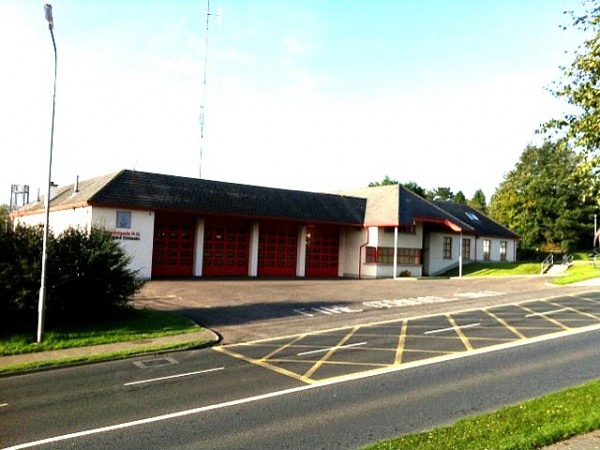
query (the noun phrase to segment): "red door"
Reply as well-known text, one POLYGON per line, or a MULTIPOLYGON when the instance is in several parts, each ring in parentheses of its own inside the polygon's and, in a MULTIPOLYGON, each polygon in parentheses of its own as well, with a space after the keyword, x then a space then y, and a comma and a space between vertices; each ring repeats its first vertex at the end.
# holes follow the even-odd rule
POLYGON ((250 225, 246 222, 233 219, 229 220, 225 219, 218 220, 212 219, 206 219, 204 241, 203 266, 203 276, 248 276, 250 225))
POLYGON ((152 276, 191 276, 193 271, 193 259, 194 239, 195 217, 187 215, 162 213, 156 213, 154 232, 152 267, 152 276))
POLYGON ((298 236, 298 228, 297 224, 269 222, 260 224, 258 259, 258 276, 296 276, 296 271, 298 236))
POLYGON ((338 273, 339 247, 339 228, 331 226, 309 226, 307 232, 306 261, 306 276, 337 277, 338 273))

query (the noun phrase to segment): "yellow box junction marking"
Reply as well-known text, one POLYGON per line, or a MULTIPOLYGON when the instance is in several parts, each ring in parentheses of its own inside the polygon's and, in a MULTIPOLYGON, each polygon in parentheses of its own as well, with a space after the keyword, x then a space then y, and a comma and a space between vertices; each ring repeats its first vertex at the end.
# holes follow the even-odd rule
MULTIPOLYGON (((482 353, 525 343, 542 341, 553 335, 560 335, 586 331, 600 328, 600 300, 586 298, 582 296, 572 297, 592 303, 599 307, 599 315, 579 310, 575 307, 559 304, 557 298, 569 298, 561 296, 466 310, 443 314, 433 314, 401 319, 396 319, 348 327, 348 326, 284 337, 280 337, 227 346, 214 347, 214 350, 265 368, 308 384, 320 383, 342 378, 351 378, 359 375, 383 373, 397 370, 401 367, 413 367, 454 358, 467 353, 482 353), (517 339, 481 336, 472 339, 479 341, 495 341, 500 343, 475 349, 462 329, 473 328, 481 325, 477 323, 459 326, 453 316, 474 311, 481 311, 515 335, 517 339), (525 322, 517 328, 508 321, 525 319, 539 317, 559 327, 565 331, 551 331, 540 336, 528 338, 519 330, 536 329, 545 329, 538 326, 528 326, 525 322), (413 335, 409 334, 409 321, 444 316, 452 327, 427 333, 418 332, 413 335), (408 336, 414 344, 422 339, 435 339, 434 343, 460 339, 466 351, 451 351, 442 349, 420 348, 419 343, 413 348, 406 348, 408 336), (550 315, 565 311, 596 320, 597 324, 569 327, 550 315), (350 348, 360 352, 370 351, 377 356, 372 360, 342 361, 330 360, 336 352, 350 348), (316 379, 312 377, 325 365, 332 367, 351 366, 349 373, 316 379), (527 313, 520 315, 511 314, 507 320, 490 310, 507 307, 515 307, 527 313), (244 355, 243 348, 274 347, 262 357, 255 357, 244 355), (540 302, 550 305, 558 309, 544 312, 537 312, 525 305, 540 302), (370 338, 390 339, 390 346, 379 346, 367 345, 370 338), (278 365, 283 363, 294 364, 301 366, 311 365, 308 370, 297 371, 286 369, 278 365), (322 336, 327 340, 335 338, 338 333, 341 337, 331 345, 315 342, 309 338, 322 336), (383 326, 394 329, 399 323, 399 330, 389 334, 376 329, 383 326), (350 339, 357 335, 358 331, 365 342, 346 344, 350 339), (412 354, 430 354, 433 356, 412 360, 406 356, 412 354), (452 337, 440 335, 445 330, 452 331, 457 335, 452 337), (285 350, 291 350, 294 354, 289 356, 277 357, 285 350), (311 358, 320 353, 325 353, 321 358, 315 359, 311 358), (390 359, 385 362, 385 355, 390 353, 390 359), (365 370, 356 371, 356 367, 364 367, 365 370), (234 352, 233 348, 241 349, 234 352)), ((412 331, 422 329, 425 325, 415 324, 412 331)), ((486 324, 481 328, 488 328, 486 324)))

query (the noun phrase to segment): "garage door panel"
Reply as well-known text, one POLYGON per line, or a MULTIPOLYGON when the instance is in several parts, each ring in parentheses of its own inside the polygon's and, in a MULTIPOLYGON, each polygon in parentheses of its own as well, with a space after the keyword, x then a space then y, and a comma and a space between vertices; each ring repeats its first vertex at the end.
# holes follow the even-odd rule
POLYGON ((235 220, 206 220, 205 231, 203 261, 203 274, 206 276, 246 276, 248 273, 249 251, 249 240, 250 228, 247 222, 235 220))
POLYGON ((298 228, 296 224, 272 222, 274 223, 262 223, 259 228, 258 273, 259 276, 294 276, 296 272, 298 233, 298 228))
POLYGON ((336 227, 320 226, 310 226, 307 231, 306 264, 306 276, 329 276, 334 277, 338 275, 339 255, 339 229, 336 227))
POLYGON ((152 276, 191 276, 193 268, 194 227, 195 221, 195 217, 190 215, 157 213, 155 221, 152 267, 152 276))

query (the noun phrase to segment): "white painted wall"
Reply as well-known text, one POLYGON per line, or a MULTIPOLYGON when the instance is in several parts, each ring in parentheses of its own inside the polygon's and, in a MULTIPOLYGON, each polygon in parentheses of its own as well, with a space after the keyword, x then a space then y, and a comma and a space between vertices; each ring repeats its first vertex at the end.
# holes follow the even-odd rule
POLYGON ((299 234, 298 241, 297 254, 296 277, 305 277, 306 271, 306 251, 307 229, 307 225, 299 226, 299 234))
MULTIPOLYGON (((56 237, 58 235, 70 227, 80 227, 87 230, 91 228, 92 218, 92 206, 72 208, 50 212, 49 221, 49 228, 56 237)), ((44 212, 39 214, 34 214, 16 218, 15 221, 16 224, 33 225, 43 224, 45 220, 44 212)))
POLYGON ((108 230, 125 234, 118 242, 121 246, 132 259, 130 263, 130 268, 138 271, 141 278, 147 279, 151 278, 153 245, 154 225, 155 214, 151 211, 147 211, 93 207, 92 220, 94 225, 101 226, 108 230), (116 211, 131 211, 131 229, 116 228, 116 211), (128 239, 128 232, 136 239, 128 239))
MULTIPOLYGON (((447 233, 430 233, 429 240, 428 257, 426 261, 425 269, 429 275, 434 275, 455 266, 458 262, 460 246, 460 238, 459 234, 447 233), (452 259, 443 259, 443 237, 452 237, 452 259)), ((462 239, 471 239, 471 261, 464 259, 464 263, 473 262, 473 261, 484 262, 483 246, 483 242, 486 238, 491 241, 491 250, 489 262, 500 262, 500 242, 503 241, 507 242, 506 262, 516 262, 515 241, 511 239, 482 237, 475 238, 475 236, 468 235, 464 235, 462 239)))
POLYGON ((198 277, 202 276, 203 264, 204 243, 205 225, 205 220, 202 218, 198 218, 196 226, 195 238, 194 261, 193 275, 198 277))
POLYGON ((258 222, 254 221, 252 224, 250 229, 249 256, 248 272, 248 276, 253 277, 257 277, 258 273, 258 264, 259 242, 260 227, 258 222))
POLYGON ((340 276, 354 278, 359 278, 360 265, 364 265, 364 249, 361 250, 361 246, 363 246, 367 239, 368 231, 363 228, 342 228, 341 233, 340 248, 344 250, 340 252, 340 276))
POLYGON ((430 233, 428 243, 429 241, 428 256, 426 263, 426 270, 429 275, 435 275, 445 270, 450 268, 458 263, 460 246, 460 235, 451 233, 430 233), (452 259, 443 259, 443 247, 444 237, 452 237, 452 259))
MULTIPOLYGON (((366 229, 351 229, 345 230, 345 252, 344 257, 341 261, 343 265, 343 276, 348 277, 359 277, 358 262, 360 259, 360 277, 365 279, 382 278, 393 278, 394 274, 394 268, 392 264, 385 264, 365 263, 366 257, 366 247, 394 247, 394 234, 393 230, 385 232, 383 228, 375 227, 369 227, 366 229), (368 241, 367 245, 364 244, 368 241)), ((398 233, 398 248, 412 248, 421 249, 423 232, 423 226, 418 224, 415 234, 398 233)), ((397 267, 397 274, 406 270, 410 272, 412 277, 419 277, 423 275, 422 266, 418 265, 399 265, 397 267)))
POLYGON ((500 244, 503 240, 507 243, 506 262, 516 262, 516 241, 512 239, 500 238, 479 237, 476 242, 476 249, 477 261, 484 262, 483 243, 485 239, 491 240, 491 245, 490 262, 500 262, 500 244))

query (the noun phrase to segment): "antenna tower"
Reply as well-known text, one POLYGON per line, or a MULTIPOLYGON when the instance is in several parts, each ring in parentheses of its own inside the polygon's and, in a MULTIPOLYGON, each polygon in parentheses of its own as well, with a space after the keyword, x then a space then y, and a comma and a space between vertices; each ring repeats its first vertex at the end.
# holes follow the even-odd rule
POLYGON ((210 16, 218 16, 218 14, 212 14, 210 11, 210 0, 207 0, 206 28, 205 33, 204 60, 203 86, 202 101, 200 108, 200 138, 199 161, 199 178, 202 178, 202 161, 204 142, 205 108, 207 92, 207 77, 208 55, 208 44, 209 30, 210 16))
POLYGON ((9 208, 11 212, 12 211, 26 205, 29 201, 29 185, 20 185, 12 184, 11 187, 11 196, 9 208))

